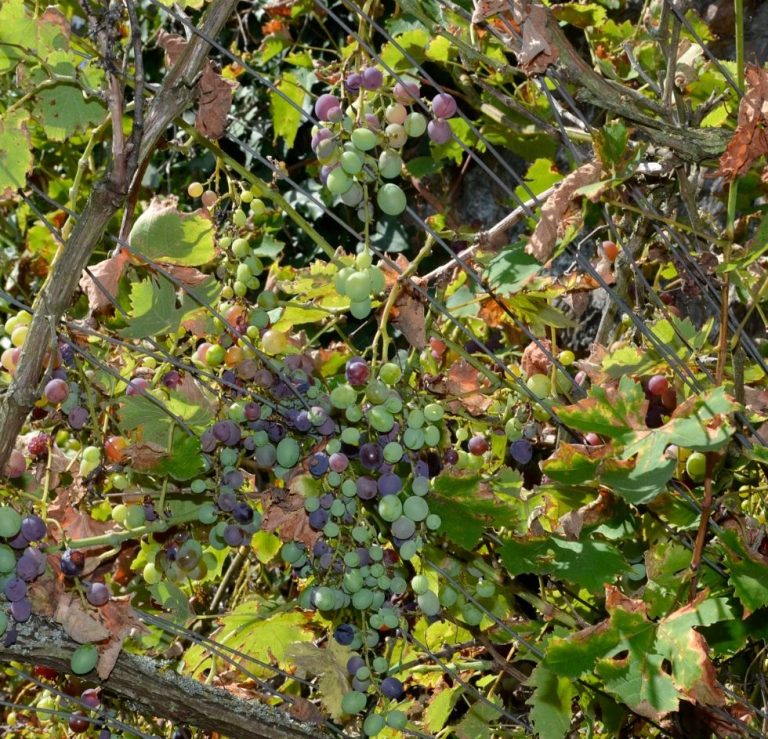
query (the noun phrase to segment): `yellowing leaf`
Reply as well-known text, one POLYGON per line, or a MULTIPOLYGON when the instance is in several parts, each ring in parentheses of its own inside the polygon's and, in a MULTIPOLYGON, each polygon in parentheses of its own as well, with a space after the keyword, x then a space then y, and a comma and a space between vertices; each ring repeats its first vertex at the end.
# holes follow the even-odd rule
POLYGON ((24 187, 27 174, 32 171, 33 159, 30 137, 28 127, 28 114, 22 110, 17 110, 8 116, 0 118, 0 197, 10 198, 17 189, 24 187))
POLYGON ((306 642, 293 644, 286 651, 286 656, 295 664, 297 673, 300 677, 311 675, 318 677, 318 690, 319 696, 330 717, 337 720, 341 718, 343 714, 341 703, 343 697, 350 689, 346 665, 352 653, 350 648, 339 644, 335 639, 331 639, 325 649, 306 642))

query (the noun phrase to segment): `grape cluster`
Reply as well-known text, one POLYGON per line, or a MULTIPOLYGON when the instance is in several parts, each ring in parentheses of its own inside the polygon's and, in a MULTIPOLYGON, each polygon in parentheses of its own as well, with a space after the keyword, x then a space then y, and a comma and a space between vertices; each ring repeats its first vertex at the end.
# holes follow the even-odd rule
POLYGON ((416 80, 404 78, 389 89, 384 87, 384 74, 376 67, 365 67, 361 71, 347 74, 339 94, 327 93, 320 95, 315 104, 315 113, 321 124, 313 128, 311 144, 321 166, 320 178, 324 186, 345 205, 357 208, 358 217, 364 222, 371 221, 373 192, 379 209, 387 215, 396 216, 406 211, 407 199, 403 189, 393 181, 400 176, 403 164, 402 151, 409 139, 415 139, 427 134, 434 143, 443 144, 450 140, 452 132, 448 119, 456 115, 457 107, 454 97, 445 93, 436 94, 431 102, 432 120, 414 108, 420 99, 420 85, 416 80))
POLYGON ((381 269, 373 264, 370 252, 366 250, 355 257, 354 266, 344 267, 340 269, 335 278, 335 286, 338 294, 350 297, 350 312, 356 319, 364 319, 369 315, 372 309, 372 297, 382 292, 385 287, 385 281, 384 274, 381 269))

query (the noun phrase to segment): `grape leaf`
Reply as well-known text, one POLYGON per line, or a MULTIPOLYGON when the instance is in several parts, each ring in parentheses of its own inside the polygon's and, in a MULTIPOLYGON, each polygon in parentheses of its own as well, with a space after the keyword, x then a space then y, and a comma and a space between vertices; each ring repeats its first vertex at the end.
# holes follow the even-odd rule
POLYGON ((507 295, 518 291, 535 275, 542 269, 541 264, 531 256, 526 253, 522 243, 515 243, 505 248, 489 262, 487 269, 487 275, 490 282, 499 293, 507 295))
POLYGON ((131 307, 128 312, 132 320, 127 327, 121 330, 122 336, 126 338, 140 338, 175 332, 178 326, 178 311, 176 307, 176 292, 172 282, 161 276, 156 277, 148 277, 143 280, 132 283, 130 294, 131 307))
POLYGON ((155 261, 188 266, 201 266, 211 261, 215 255, 214 230, 211 220, 199 212, 193 213, 183 213, 177 209, 177 198, 155 198, 136 221, 129 235, 128 241, 130 248, 139 257, 143 256, 155 261))
POLYGON ((287 147, 292 147, 303 118, 303 109, 305 97, 305 91, 300 85, 298 78, 290 72, 285 72, 275 87, 279 92, 271 92, 269 96, 271 105, 274 136, 275 143, 278 138, 283 138, 287 147))
POLYGON ((350 648, 339 644, 335 639, 331 639, 324 649, 310 643, 300 642, 290 645, 286 650, 286 657, 297 667, 296 672, 301 678, 308 675, 317 676, 320 700, 332 718, 338 721, 343 715, 341 704, 343 696, 350 690, 349 677, 346 665, 353 652, 350 648))
POLYGON ((430 702, 425 712, 425 726, 431 733, 436 734, 441 731, 446 724, 457 702, 463 691, 463 686, 455 686, 455 687, 443 689, 430 702))
POLYGON ((0 198, 11 198, 16 190, 25 186, 27 174, 31 172, 33 164, 33 159, 30 136, 28 128, 28 114, 20 109, 0 118, 0 198))
POLYGON ((542 739, 561 739, 565 737, 570 726, 572 713, 571 702, 576 693, 573 681, 569 678, 559 676, 540 663, 533 670, 527 684, 535 688, 533 694, 526 703, 532 706, 530 717, 538 736, 542 739))
POLYGON ((37 96, 35 111, 47 137, 53 141, 64 141, 75 134, 86 130, 90 127, 100 122, 104 116, 105 110, 104 106, 98 101, 86 99, 81 89, 75 85, 61 84, 51 88, 42 90, 37 96))

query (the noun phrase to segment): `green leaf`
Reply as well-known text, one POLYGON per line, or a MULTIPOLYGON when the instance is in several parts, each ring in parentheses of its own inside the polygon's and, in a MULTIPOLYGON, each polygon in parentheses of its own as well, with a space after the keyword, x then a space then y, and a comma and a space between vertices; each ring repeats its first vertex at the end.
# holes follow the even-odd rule
POLYGON ((629 570, 629 566, 620 553, 613 545, 593 539, 591 534, 579 541, 571 541, 553 536, 508 539, 500 550, 501 559, 510 575, 514 576, 525 573, 538 574, 549 574, 585 588, 593 592, 599 591, 603 585, 614 581, 617 576, 629 570))
POLYGON ((488 264, 486 273, 489 281, 496 291, 503 295, 514 293, 523 288, 528 281, 542 269, 542 265, 534 258, 525 252, 525 246, 522 242, 518 242, 502 249, 488 264))
POLYGON ((425 30, 420 28, 405 32, 395 38, 396 45, 390 42, 383 44, 380 54, 380 58, 383 64, 396 71, 412 68, 412 62, 402 53, 405 52, 415 59, 417 63, 422 63, 426 57, 426 51, 431 39, 425 30))
POLYGON ((516 188, 515 193, 516 197, 523 201, 528 201, 531 192, 535 195, 539 195, 550 187, 563 179, 563 175, 558 171, 554 163, 550 158, 540 157, 534 160, 529 167, 524 178, 527 188, 521 185, 516 188))
POLYGON ((718 537, 726 544, 725 557, 728 564, 729 576, 729 583, 733 586, 735 594, 744 607, 746 616, 768 604, 768 580, 766 576, 766 569, 765 558, 750 552, 737 536, 735 532, 722 530, 718 537))
POLYGON ((344 714, 341 706, 343 695, 350 691, 349 675, 346 665, 353 652, 350 648, 339 644, 335 639, 330 639, 325 648, 321 648, 310 643, 300 642, 290 645, 286 650, 286 656, 296 667, 296 673, 299 677, 318 676, 317 686, 320 699, 332 719, 339 720, 344 714))
POLYGON ((570 3, 568 4, 558 4, 553 7, 553 14, 559 20, 578 28, 586 28, 598 25, 605 21, 607 14, 604 8, 599 5, 591 3, 580 5, 570 3))
POLYGON ((131 306, 128 312, 131 318, 130 324, 119 333, 125 338, 143 338, 147 336, 156 336, 161 334, 174 333, 178 329, 179 319, 179 312, 176 306, 176 294, 174 285, 163 276, 145 278, 144 280, 131 284, 130 299, 131 306))
POLYGON ((254 246, 252 249, 253 254, 261 258, 265 258, 274 260, 278 258, 285 246, 285 242, 277 240, 270 234, 264 234, 261 239, 258 245, 254 246))
POLYGON ((437 693, 426 708, 425 715, 425 726, 432 734, 436 734, 441 731, 446 724, 459 698, 463 692, 463 687, 459 686, 450 688, 446 688, 437 693))
POLYGON ((0 117, 0 198, 11 198, 17 189, 25 187, 27 174, 32 171, 33 161, 31 142, 28 126, 29 118, 25 111, 19 109, 8 115, 0 117))
POLYGON ((559 676, 540 663, 533 670, 527 684, 535 688, 532 696, 528 699, 527 704, 532 706, 530 717, 538 736, 542 739, 561 739, 566 736, 571 722, 572 709, 571 704, 576 692, 573 681, 568 678, 559 676))
POLYGON ((296 75, 290 72, 285 72, 276 87, 282 95, 271 91, 269 95, 272 112, 272 118, 275 144, 278 138, 283 138, 287 148, 292 147, 303 118, 304 102, 306 95, 296 75))
POLYGON ((174 432, 174 436, 170 451, 170 456, 162 459, 157 468, 158 473, 169 475, 175 479, 181 481, 190 480, 206 471, 199 439, 188 435, 179 429, 174 432))
POLYGON ((176 584, 169 580, 165 579, 148 587, 148 588, 154 599, 171 615, 173 620, 181 624, 186 622, 195 615, 189 605, 189 597, 176 584))
POLYGON ((37 96, 35 111, 47 137, 52 140, 61 142, 77 133, 86 131, 90 127, 96 125, 104 118, 105 109, 101 102, 86 99, 81 89, 75 85, 59 84, 52 88, 42 90, 37 96))
POLYGON ((214 228, 210 219, 199 213, 183 213, 178 210, 176 200, 155 198, 135 222, 128 239, 130 247, 139 257, 143 256, 155 261, 188 266, 199 266, 210 262, 215 255, 214 238, 214 228))
POLYGON ((430 510, 441 517, 442 523, 440 531, 456 544, 468 550, 473 549, 480 540, 485 529, 489 527, 514 526, 518 518, 518 510, 511 497, 500 498, 493 492, 491 486, 478 476, 461 476, 452 471, 435 478, 433 490, 430 495, 430 510))

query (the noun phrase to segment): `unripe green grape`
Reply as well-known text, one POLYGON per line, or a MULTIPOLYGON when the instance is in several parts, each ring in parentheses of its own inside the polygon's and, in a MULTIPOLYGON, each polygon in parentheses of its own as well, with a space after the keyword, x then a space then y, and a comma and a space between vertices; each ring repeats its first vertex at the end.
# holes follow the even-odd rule
POLYGON ((424 433, 422 429, 407 428, 403 434, 403 442, 408 449, 415 450, 421 449, 424 445, 424 433))
POLYGON ((429 479, 426 477, 417 477, 413 479, 412 487, 412 491, 414 495, 423 496, 427 494, 429 490, 429 479))
POLYGON ((237 258, 242 259, 250 255, 251 251, 250 245, 247 239, 243 238, 236 238, 232 244, 232 252, 237 258))
POLYGON ((357 610, 367 610, 373 604, 373 591, 366 589, 361 589, 354 593, 352 597, 352 605, 357 610))
POLYGON ((379 372, 379 379, 387 385, 392 386, 398 382, 402 376, 402 369, 396 364, 389 362, 384 364, 383 364, 379 372))
POLYGON ((258 257, 254 255, 246 256, 245 263, 251 271, 252 276, 257 276, 263 273, 264 269, 264 266, 262 262, 258 257))
POLYGON ((347 408, 355 402, 357 398, 357 391, 348 384, 342 384, 333 389, 330 394, 330 399, 333 406, 340 409, 344 409, 347 408))
POLYGON ((549 377, 541 373, 532 375, 526 380, 526 385, 533 394, 540 398, 547 398, 550 394, 551 386, 549 377))
POLYGON ((441 432, 439 428, 433 425, 429 425, 424 430, 424 441, 426 446, 435 447, 439 444, 441 437, 441 432))
POLYGON ((253 276, 251 271, 247 264, 241 262, 236 269, 236 279, 240 281, 246 283, 253 276))
POLYGON ((384 132, 387 138, 389 146, 396 149, 402 148, 402 147, 407 141, 408 135, 404 127, 401 124, 394 123, 387 125, 384 132))
POLYGON ((398 731, 402 731, 407 726, 407 717, 404 712, 395 710, 397 711, 390 711, 386 717, 386 722, 389 727, 398 731))
POLYGON ((347 693, 342 697, 341 706, 343 712, 349 715, 354 715, 360 713, 365 707, 368 699, 364 693, 357 691, 352 691, 347 693))
POLYGON ((235 296, 240 297, 244 297, 247 293, 248 289, 246 284, 241 281, 234 281, 232 288, 235 296))
POLYGON ((436 514, 429 514, 425 520, 425 524, 428 529, 432 531, 439 530, 442 524, 442 520, 440 516, 436 514))
POLYGON ((198 520, 204 524, 212 524, 218 519, 218 512, 214 503, 210 502, 205 502, 198 510, 198 520))
POLYGON ((339 499, 334 500, 329 510, 331 515, 337 518, 343 516, 346 512, 346 508, 343 501, 339 499))
POLYGON ((375 295, 380 293, 386 288, 386 280, 383 272, 378 266, 370 266, 367 271, 371 287, 371 294, 375 295))
POLYGON ((322 611, 332 610, 334 608, 336 601, 336 597, 334 593, 329 587, 322 586, 316 590, 314 597, 314 602, 317 608, 322 611))
POLYGON ((397 185, 392 183, 388 183, 379 188, 377 195, 377 204, 385 214, 393 216, 399 215, 405 211, 407 204, 406 196, 402 189, 397 185))
POLYGON ((429 514, 428 504, 423 497, 415 496, 410 496, 404 501, 402 508, 403 515, 415 522, 419 522, 425 519, 429 514))
POLYGON ((409 428, 420 429, 424 424, 425 418, 424 414, 421 410, 417 408, 410 411, 407 418, 407 425, 409 428))
POLYGON ((96 648, 93 644, 81 644, 72 655, 70 661, 70 666, 73 673, 79 675, 87 674, 95 668, 98 661, 99 654, 96 648))
POLYGON ((324 535, 328 538, 334 538, 338 537, 340 533, 340 529, 339 525, 332 521, 329 521, 323 528, 324 535))
POLYGON ((243 210, 238 208, 233 212, 232 216, 232 220, 235 226, 242 228, 246 224, 247 218, 246 214, 243 210))
POLYGON ((391 464, 396 464, 402 459, 404 451, 402 445, 393 441, 386 444, 383 450, 384 459, 391 464))
POLYGON ((351 140, 356 148, 362 151, 368 151, 374 148, 377 142, 377 137, 375 133, 369 129, 363 128, 356 128, 351 135, 351 140))
POLYGON ((142 576, 145 582, 150 585, 157 584, 162 578, 162 573, 157 568, 155 562, 149 562, 144 567, 142 571, 142 576))
POLYGON ((400 547, 399 554, 401 558, 406 561, 409 561, 415 557, 419 550, 419 544, 414 540, 408 540, 400 547))
POLYGON ((433 591, 427 591, 417 597, 417 602, 419 607, 426 616, 435 616, 439 613, 441 609, 438 597, 433 591))
POLYGON ((391 580, 389 591, 396 595, 401 595, 407 591, 408 585, 405 579, 399 576, 394 576, 391 580))
POLYGON ((471 603, 465 603, 461 610, 461 617, 464 622, 471 626, 478 626, 482 620, 483 614, 478 608, 471 603))
POLYGON ((260 218, 265 214, 267 209, 265 204, 263 200, 257 198, 253 199, 250 205, 250 211, 252 215, 256 218, 260 218))
POLYGON ((362 170, 363 164, 363 159, 356 153, 352 151, 345 151, 340 158, 340 164, 342 169, 349 175, 356 175, 362 170))
POLYGON ((342 442, 348 444, 357 445, 359 444, 360 436, 361 435, 359 429, 352 427, 346 427, 342 430, 340 438, 342 442))
POLYGON ((344 193, 340 197, 342 202, 347 206, 354 207, 362 202, 364 195, 363 187, 357 182, 353 182, 352 186, 344 193))
POLYGON ((240 192, 240 198, 241 202, 248 204, 252 201, 254 197, 253 193, 249 190, 246 189, 240 192))
POLYGON ((477 583, 475 592, 479 598, 490 598, 495 594, 496 588, 495 584, 489 580, 482 580, 477 583))
POLYGON ((353 405, 345 410, 345 415, 348 421, 352 423, 356 423, 360 421, 363 416, 363 412, 359 405, 353 405))
POLYGON ((380 406, 376 406, 371 409, 368 417, 371 425, 375 430, 381 433, 387 433, 394 427, 394 417, 384 408, 380 406))
POLYGON ((124 524, 128 510, 127 506, 125 504, 119 503, 112 508, 111 512, 111 516, 112 520, 120 524, 124 524))
POLYGON ((416 112, 412 112, 407 116, 403 125, 407 133, 411 137, 419 137, 423 135, 427 128, 427 119, 423 114, 416 112))
POLYGON ((326 181, 326 185, 329 191, 336 195, 340 195, 349 190, 353 183, 352 179, 344 170, 339 167, 337 167, 330 172, 326 181))
POLYGON ((698 482, 704 480, 706 473, 706 456, 700 452, 692 452, 686 461, 686 472, 692 480, 698 482))
POLYGON ((143 506, 139 505, 127 505, 124 521, 124 526, 129 529, 134 529, 143 525, 146 520, 145 512, 143 506))
POLYGON ((392 179, 399 176, 402 170, 402 158, 397 152, 390 150, 385 150, 381 152, 378 161, 378 166, 381 177, 385 179, 392 179))
POLYGON ((370 252, 366 249, 358 254, 355 258, 355 265, 358 270, 367 270, 372 264, 372 256, 370 252))
POLYGON ((356 272, 349 276, 346 282, 345 289, 345 294, 353 301, 362 301, 370 297, 370 291, 371 287, 370 280, 366 272, 356 272))
POLYGON ((14 571, 16 567, 16 557, 12 549, 6 545, 0 543, 0 573, 6 574, 14 571))
POLYGON ((365 720, 363 726, 363 730, 366 735, 370 737, 378 735, 385 726, 385 719, 380 714, 370 714, 365 720))
POLYGON ((361 590, 363 586, 363 577, 356 571, 346 572, 343 578, 342 585, 344 589, 347 593, 354 594, 361 590))
POLYGON ((567 367, 572 365, 575 361, 575 355, 573 351, 567 350, 562 350, 558 355, 558 360, 562 365, 567 367))
POLYGON ((233 238, 226 236, 219 239, 219 246, 223 249, 228 249, 233 243, 233 238))
POLYGON ((88 446, 83 449, 82 456, 83 460, 87 462, 96 464, 100 463, 101 459, 101 451, 97 447, 93 446, 88 446))
POLYGON ((429 591, 429 581, 427 577, 423 575, 415 575, 411 580, 411 587, 413 591, 416 595, 420 595, 429 591))
POLYGON ((372 310, 372 301, 367 297, 365 300, 351 302, 350 307, 350 313, 355 319, 362 320, 369 316, 372 310))
POLYGON ((453 588, 446 586, 440 590, 439 596, 439 600, 442 606, 446 608, 450 608, 458 601, 458 593, 453 588))
POLYGON ((356 272, 352 267, 342 267, 337 273, 334 279, 334 285, 337 292, 341 295, 346 295, 346 287, 348 279, 356 272))

